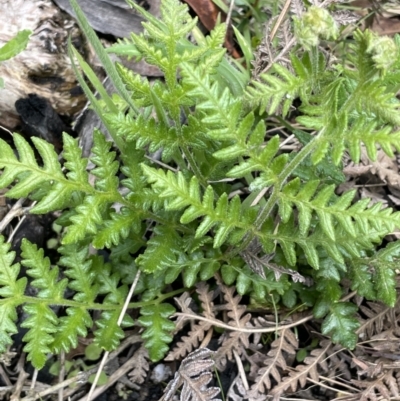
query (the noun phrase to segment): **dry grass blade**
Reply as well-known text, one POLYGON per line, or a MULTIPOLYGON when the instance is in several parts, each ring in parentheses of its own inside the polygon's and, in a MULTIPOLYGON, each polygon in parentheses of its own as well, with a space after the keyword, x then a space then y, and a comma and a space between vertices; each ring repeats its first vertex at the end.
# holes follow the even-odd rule
POLYGON ((215 368, 215 363, 213 359, 211 359, 214 353, 206 348, 201 348, 191 353, 183 360, 179 369, 175 374, 174 378, 168 385, 163 396, 159 401, 171 401, 179 388, 183 386, 180 396, 180 401, 221 401, 220 399, 214 398, 219 394, 220 389, 216 387, 207 387, 212 379, 212 375, 211 371, 215 368))
POLYGON ((276 22, 272 30, 271 31, 269 40, 272 41, 274 38, 285 16, 288 10, 292 0, 286 0, 286 1, 276 22))

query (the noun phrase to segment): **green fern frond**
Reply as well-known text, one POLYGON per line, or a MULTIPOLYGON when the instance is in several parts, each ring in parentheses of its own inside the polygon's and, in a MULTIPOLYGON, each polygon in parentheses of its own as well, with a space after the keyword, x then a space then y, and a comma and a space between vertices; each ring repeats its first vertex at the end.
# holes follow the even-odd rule
POLYGON ((180 144, 176 129, 169 127, 162 123, 157 122, 154 118, 146 118, 142 115, 136 118, 120 113, 121 114, 107 116, 109 123, 113 125, 120 136, 125 136, 127 141, 136 141, 137 147, 142 148, 149 145, 150 152, 154 152, 162 148, 164 157, 169 158, 178 149, 180 144))
POLYGON ((120 285, 121 276, 116 272, 114 272, 110 263, 104 263, 103 257, 97 256, 92 256, 93 271, 95 275, 96 282, 98 286, 98 294, 105 294, 106 296, 104 302, 105 304, 122 305, 124 302, 128 292, 126 285, 120 285))
POLYGON ((41 185, 49 182, 62 183, 62 185, 53 184, 51 193, 43 198, 36 206, 33 211, 42 212, 42 205, 46 203, 46 210, 52 210, 60 208, 72 193, 74 191, 82 189, 80 185, 67 181, 63 174, 55 152, 52 146, 45 141, 37 138, 32 138, 43 160, 43 167, 38 166, 35 155, 29 144, 19 134, 14 134, 14 143, 18 153, 19 159, 14 153, 11 147, 4 141, 0 139, 0 168, 4 169, 0 179, 0 185, 3 189, 18 180, 16 184, 12 189, 8 191, 7 196, 12 197, 26 197, 41 185))
POLYGON ((124 317, 124 318, 120 326, 117 325, 118 321, 121 310, 117 310, 113 311, 104 311, 101 315, 100 319, 97 320, 96 323, 97 328, 94 333, 95 337, 94 343, 104 350, 109 351, 115 350, 118 346, 125 335, 122 328, 132 326, 133 322, 129 317, 124 317))
POLYGON ((389 123, 392 125, 396 126, 400 125, 399 108, 400 110, 400 102, 391 92, 387 92, 386 88, 382 86, 382 82, 374 79, 364 84, 362 88, 361 95, 358 99, 357 106, 359 112, 377 116, 378 120, 380 120, 384 123, 389 123))
POLYGON ((78 337, 86 337, 88 333, 88 328, 92 328, 93 322, 89 312, 84 307, 80 308, 76 307, 70 307, 66 309, 66 316, 62 316, 59 320, 57 331, 51 344, 52 353, 58 353, 62 351, 68 352, 78 346, 78 337))
POLYGON ((217 200, 214 207, 214 193, 211 186, 208 186, 201 200, 199 183, 196 177, 191 178, 189 185, 181 173, 175 175, 169 171, 166 173, 162 170, 157 170, 142 164, 143 170, 149 181, 158 192, 159 196, 166 199, 166 204, 165 206, 167 210, 181 210, 186 208, 180 220, 182 224, 187 224, 200 217, 204 216, 204 219, 198 227, 196 233, 196 237, 200 238, 215 226, 218 226, 214 239, 214 247, 220 247, 234 230, 239 230, 241 234, 236 233, 235 239, 235 243, 239 242, 245 234, 246 229, 250 228, 250 223, 247 215, 242 213, 241 203, 239 197, 235 197, 229 202, 226 192, 217 200))
POLYGON ((294 75, 287 69, 284 67, 277 64, 276 63, 275 68, 276 75, 261 75, 263 82, 254 81, 252 86, 247 87, 247 95, 253 107, 259 102, 261 111, 267 109, 268 114, 273 114, 278 108, 281 102, 283 101, 283 115, 286 115, 294 99, 299 95, 300 87, 305 84, 301 78, 294 75))
POLYGON ((254 121, 254 117, 253 113, 249 113, 241 122, 235 130, 231 132, 231 136, 235 138, 235 144, 222 149, 212 154, 216 159, 227 161, 240 156, 247 156, 247 159, 230 169, 226 174, 227 177, 238 178, 242 178, 253 172, 259 172, 259 176, 251 182, 249 189, 252 191, 270 186, 279 181, 279 175, 287 164, 288 159, 288 155, 284 154, 277 156, 280 140, 278 136, 271 138, 265 147, 262 144, 265 134, 265 123, 261 121, 251 130, 254 121))
POLYGON ((174 282, 181 273, 184 285, 187 288, 191 288, 200 280, 204 281, 209 279, 220 269, 220 264, 215 259, 206 257, 203 252, 199 251, 197 252, 193 252, 188 255, 182 252, 175 256, 175 260, 171 259, 168 263, 167 273, 165 275, 165 284, 169 284, 174 282))
POLYGON ((208 129, 206 135, 215 140, 226 139, 226 135, 234 131, 241 112, 241 106, 239 100, 232 95, 229 89, 221 87, 217 82, 213 82, 208 74, 204 74, 201 67, 196 67, 187 63, 182 64, 183 85, 189 96, 200 99, 196 104, 196 111, 195 118, 199 119, 208 129))
POLYGON ((335 233, 335 240, 330 238, 321 227, 321 221, 313 228, 313 232, 308 236, 301 233, 292 215, 286 224, 282 222, 276 227, 272 220, 267 220, 264 224, 260 232, 256 233, 266 253, 272 253, 277 242, 281 247, 287 262, 290 266, 295 266, 297 259, 296 245, 300 247, 303 251, 308 263, 315 269, 319 269, 320 264, 320 249, 324 249, 328 254, 331 257, 340 264, 344 264, 344 257, 352 256, 353 257, 360 257, 361 250, 373 249, 375 243, 380 242, 386 230, 379 231, 372 229, 366 234, 362 234, 350 241, 348 232, 336 223, 334 227, 335 233))
POLYGON ((67 284, 67 280, 63 279, 59 281, 59 271, 57 267, 51 268, 49 257, 44 257, 44 253, 43 249, 38 249, 37 246, 31 243, 24 238, 21 245, 22 253, 22 264, 27 267, 27 274, 34 279, 31 284, 31 285, 40 290, 37 295, 40 298, 45 298, 54 300, 54 302, 59 302, 65 297, 63 297, 67 284))
POLYGON ((110 151, 112 144, 111 142, 107 142, 103 134, 96 129, 93 134, 93 141, 94 145, 92 148, 93 157, 92 155, 91 160, 96 166, 91 172, 96 178, 95 187, 98 191, 109 192, 115 197, 115 194, 118 190, 119 181, 116 175, 119 169, 119 163, 115 160, 116 154, 114 151, 110 151))
MULTIPOLYGON (((53 336, 57 332, 59 323, 57 316, 47 303, 36 302, 24 305, 24 310, 28 317, 21 326, 29 329, 23 339, 27 343, 24 349, 28 354, 28 358, 36 368, 41 369, 44 365, 46 361, 48 353, 52 352, 53 336)), ((43 257, 43 250, 38 250, 37 246, 24 239, 21 246, 23 259, 22 264, 27 267, 27 274, 34 278, 31 285, 40 290, 36 297, 50 300, 54 303, 62 302, 67 283, 66 279, 58 281, 58 268, 50 268, 50 263, 49 259, 43 257)))
POLYGON ((395 270, 400 254, 400 245, 397 241, 388 244, 385 248, 380 249, 375 255, 352 260, 351 267, 352 289, 357 291, 360 295, 365 297, 370 300, 380 300, 384 302, 389 306, 393 306, 397 298, 395 274, 395 270))
POLYGON ((400 212, 393 213, 390 208, 381 209, 381 205, 377 204, 367 209, 369 201, 364 200, 351 204, 355 195, 355 191, 348 192, 339 197, 335 197, 334 193, 335 189, 334 185, 324 187, 317 192, 319 181, 310 181, 302 187, 299 179, 295 179, 287 184, 279 195, 279 214, 283 222, 287 222, 293 212, 293 206, 295 205, 298 211, 298 217, 300 234, 304 235, 309 231, 313 213, 317 214, 320 225, 327 236, 333 240, 335 239, 335 232, 334 225, 336 221, 350 236, 354 238, 359 235, 366 235, 372 228, 378 231, 391 231, 396 227, 400 225, 400 212))
POLYGON ((28 279, 25 277, 18 279, 20 268, 20 264, 13 264, 15 256, 15 252, 9 252, 11 244, 4 242, 4 237, 0 236, 0 262, 1 266, 0 273, 0 349, 1 353, 5 352, 7 347, 12 344, 11 335, 18 332, 15 322, 17 319, 16 307, 23 303, 23 298, 28 279))
POLYGON ((73 216, 69 219, 72 224, 68 228, 67 232, 62 239, 64 245, 75 243, 85 238, 86 234, 96 234, 103 221, 104 214, 108 206, 111 202, 109 196, 105 195, 100 196, 86 196, 83 203, 76 208, 73 216))
POLYGON ((21 325, 23 327, 29 329, 23 338, 23 341, 27 343, 24 348, 24 351, 28 353, 27 359, 32 362, 36 369, 42 369, 47 359, 47 354, 52 353, 53 334, 57 332, 58 320, 57 316, 53 310, 45 303, 26 304, 23 308, 25 312, 29 315, 21 325))
POLYGON ((276 280, 274 273, 270 270, 263 267, 265 276, 265 279, 260 280, 260 276, 256 274, 247 267, 243 265, 243 261, 232 261, 232 264, 224 264, 220 270, 222 279, 226 285, 235 285, 237 290, 240 295, 249 295, 256 300, 260 302, 265 302, 269 294, 274 293, 282 295, 290 289, 290 283, 286 276, 281 278, 280 280, 276 280))
MULTIPOLYGON (((137 7, 132 1, 131 5, 146 17, 148 21, 143 24, 147 34, 151 39, 145 38, 143 34, 139 35, 132 34, 131 37, 134 44, 144 56, 147 62, 154 64, 163 70, 168 87, 173 88, 177 81, 175 72, 180 60, 179 54, 177 51, 180 40, 185 39, 191 30, 196 26, 197 20, 191 18, 186 5, 181 4, 175 0, 166 0, 161 6, 162 21, 159 21, 152 17, 140 7, 137 7), (151 44, 154 40, 154 43, 164 43, 163 47, 151 44), (170 13, 173 9, 173 14, 170 13)), ((183 53, 185 59, 197 58, 201 53, 198 48, 193 50, 197 53, 194 55, 189 52, 183 53)))
POLYGON ((110 151, 111 143, 107 142, 102 134, 95 130, 94 137, 93 156, 91 160, 96 166, 91 172, 96 178, 94 188, 90 187, 93 194, 85 197, 83 201, 75 210, 76 213, 70 217, 70 222, 72 223, 63 239, 63 244, 70 244, 84 239, 87 234, 96 234, 104 219, 111 205, 115 202, 123 202, 123 197, 118 193, 119 181, 116 175, 119 169, 119 163, 114 160, 116 155, 114 151, 110 151))
POLYGON ((282 117, 286 116, 292 103, 296 97, 300 96, 304 104, 308 104, 310 100, 310 93, 318 91, 327 77, 326 70, 326 61, 323 54, 314 49, 309 52, 306 52, 300 60, 295 54, 291 55, 291 62, 294 70, 294 74, 284 67, 276 63, 272 72, 268 74, 264 74, 260 75, 261 81, 254 80, 248 87, 246 93, 246 98, 253 109, 259 107, 262 112, 267 109, 268 114, 274 114, 280 106, 282 109, 282 117))
POLYGON ((110 248, 114 245, 118 245, 123 239, 127 238, 131 230, 136 233, 140 232, 141 226, 141 221, 140 214, 135 210, 126 208, 122 208, 119 213, 111 212, 110 219, 103 221, 103 225, 98 230, 93 239, 93 246, 98 249, 101 249, 105 247, 110 248))
POLYGON ((68 179, 74 182, 79 183, 83 186, 87 185, 88 179, 88 174, 86 170, 87 166, 87 159, 82 156, 82 150, 79 146, 78 141, 70 136, 64 133, 63 136, 63 152, 64 166, 68 171, 66 175, 68 179))
POLYGON ((88 248, 74 244, 72 245, 66 245, 59 248, 59 253, 62 255, 59 262, 60 265, 66 268, 63 272, 69 279, 68 287, 75 292, 73 299, 79 302, 83 302, 90 303, 94 302, 99 290, 95 284, 95 274, 92 268, 92 263, 90 259, 88 259, 88 248))
POLYGON ((163 358, 163 357, 168 350, 167 344, 171 342, 173 338, 170 333, 174 330, 175 326, 168 318, 175 312, 175 308, 168 304, 157 304, 144 307, 140 309, 141 316, 138 320, 141 325, 145 327, 145 330, 141 336, 146 340, 145 345, 149 350, 150 359, 153 361, 157 361, 163 358))
POLYGON ((146 273, 151 273, 168 269, 170 265, 175 261, 177 255, 181 254, 181 239, 177 233, 173 228, 162 226, 157 226, 154 230, 154 236, 148 241, 148 245, 144 253, 139 256, 136 260, 137 265, 146 273))
POLYGON ((98 256, 92 257, 93 269, 98 287, 98 294, 104 294, 105 298, 103 302, 105 306, 118 306, 112 310, 107 310, 102 313, 100 319, 95 321, 97 328, 94 333, 95 335, 95 343, 105 350, 110 351, 114 349, 118 346, 120 341, 124 336, 123 328, 125 328, 133 325, 133 322, 129 315, 125 315, 120 325, 117 324, 128 290, 126 285, 120 285, 121 278, 119 274, 113 271, 110 263, 104 263, 102 258, 98 256))
POLYGON ((151 90, 150 85, 147 79, 137 74, 134 74, 133 72, 122 65, 117 63, 116 68, 122 80, 126 86, 127 90, 132 91, 132 96, 136 103, 141 107, 146 107, 152 105, 151 96, 151 90))
POLYGON ((98 286, 94 283, 95 275, 91 268, 91 262, 88 258, 88 249, 74 245, 60 247, 59 251, 62 255, 60 261, 60 265, 68 268, 63 272, 69 279, 68 287, 75 292, 73 299, 77 302, 81 303, 82 307, 68 307, 66 310, 66 315, 60 318, 57 332, 54 337, 52 345, 54 352, 59 352, 63 350, 67 352, 78 345, 78 336, 86 336, 89 328, 91 328, 93 324, 91 317, 85 306, 93 303, 97 297, 98 291, 98 286))
POLYGON ((331 335, 332 341, 335 343, 339 343, 348 348, 352 349, 356 346, 358 338, 356 332, 360 325, 359 320, 354 316, 358 308, 354 304, 347 302, 338 302, 330 306, 330 311, 328 315, 325 319, 322 325, 322 333, 331 335))

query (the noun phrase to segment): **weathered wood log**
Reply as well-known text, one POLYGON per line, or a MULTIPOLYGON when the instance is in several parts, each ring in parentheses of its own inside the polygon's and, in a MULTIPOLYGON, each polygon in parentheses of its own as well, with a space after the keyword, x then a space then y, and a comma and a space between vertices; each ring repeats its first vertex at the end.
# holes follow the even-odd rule
POLYGON ((4 89, 0 90, 0 125, 13 130, 19 123, 19 119, 15 106, 16 101, 32 93, 47 99, 58 113, 66 115, 72 115, 82 109, 86 101, 75 78, 67 52, 67 36, 71 34, 74 45, 84 54, 85 50, 81 34, 75 22, 49 0, 0 0, 0 47, 17 34, 19 30, 28 29, 33 32, 27 47, 24 51, 15 57, 0 64, 0 76, 4 79, 5 85, 4 89))
MULTIPOLYGON (((0 64, 0 76, 5 80, 5 88, 0 91, 0 126, 13 130, 22 123, 14 104, 20 99, 28 99, 31 93, 47 100, 57 113, 67 116, 72 116, 81 110, 86 103, 86 99, 81 90, 75 78, 67 52, 67 38, 71 35, 73 44, 90 64, 94 55, 89 49, 74 19, 66 14, 61 9, 73 15, 69 0, 35 0, 0 0, 0 47, 8 41, 20 30, 29 29, 33 32, 26 50, 14 58, 0 64)), ((140 32, 142 28, 141 23, 142 19, 132 10, 124 0, 78 0, 92 27, 100 32, 110 34, 119 37, 129 36, 130 32, 140 32)), ((160 75, 160 71, 156 68, 149 66, 143 60, 137 64, 130 60, 131 68, 138 72, 143 72, 147 75, 160 75)), ((155 15, 159 15, 159 0, 147 0, 150 7, 150 12, 155 15)))

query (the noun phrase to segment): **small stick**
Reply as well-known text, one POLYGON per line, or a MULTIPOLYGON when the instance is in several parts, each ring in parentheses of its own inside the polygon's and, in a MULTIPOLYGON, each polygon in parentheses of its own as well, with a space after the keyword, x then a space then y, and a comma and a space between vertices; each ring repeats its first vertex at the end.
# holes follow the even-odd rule
POLYGON ((270 38, 269 39, 271 43, 273 40, 289 8, 291 1, 292 0, 286 0, 286 2, 270 34, 270 38))
MULTIPOLYGON (((118 319, 117 325, 120 326, 127 310, 129 305, 129 302, 132 296, 137 284, 140 277, 141 272, 139 269, 132 284, 129 292, 127 296, 124 304, 118 319)), ((101 362, 95 377, 89 392, 88 396, 83 398, 82 400, 89 401, 91 400, 93 395, 95 391, 96 386, 109 355, 108 350, 104 354, 101 362)), ((107 386, 100 387, 105 389, 103 390, 107 389, 107 386)), ((97 397, 98 393, 96 396, 97 397)))

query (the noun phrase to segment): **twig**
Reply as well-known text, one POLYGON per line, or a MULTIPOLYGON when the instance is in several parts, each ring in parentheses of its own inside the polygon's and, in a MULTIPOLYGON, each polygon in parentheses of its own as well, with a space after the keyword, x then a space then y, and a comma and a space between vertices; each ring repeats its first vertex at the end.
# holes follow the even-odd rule
POLYGON ((3 218, 0 222, 0 232, 4 231, 7 226, 14 218, 19 216, 25 214, 25 210, 21 207, 25 200, 26 199, 22 198, 16 202, 3 218))
POLYGON ((272 42, 288 10, 291 2, 291 0, 286 0, 286 2, 282 9, 282 10, 270 34, 269 40, 272 42))
MULTIPOLYGON (((63 349, 60 354, 60 367, 59 378, 59 382, 61 382, 64 380, 65 374, 65 352, 63 349)), ((61 387, 58 392, 58 399, 59 401, 63 401, 63 393, 64 387, 61 387)))
POLYGON ((250 206, 252 207, 258 204, 258 203, 268 190, 271 187, 266 187, 262 189, 253 201, 250 206))
MULTIPOLYGON (((138 342, 142 342, 142 339, 140 335, 131 335, 125 339, 118 348, 118 349, 110 353, 110 355, 107 362, 108 363, 115 358, 129 346, 133 344, 138 342)), ((82 380, 79 382, 80 386, 76 386, 75 388, 71 388, 68 390, 64 392, 64 399, 69 399, 72 395, 78 391, 80 387, 86 383, 89 376, 88 376, 86 380, 82 380)), ((98 370, 98 366, 97 365, 89 371, 90 375, 98 370)))
POLYGON ((1 364, 0 365, 0 376, 3 380, 7 387, 8 386, 12 386, 12 384, 6 372, 1 364))
POLYGON ((72 384, 81 382, 86 383, 90 375, 96 371, 97 367, 92 369, 84 372, 80 372, 75 376, 71 378, 67 379, 36 394, 31 396, 27 396, 19 401, 36 401, 37 399, 41 399, 46 396, 54 393, 72 384))
MULTIPOLYGON (((137 362, 134 358, 130 358, 129 360, 118 369, 109 377, 107 382, 106 384, 95 389, 92 393, 93 398, 97 398, 98 396, 104 392, 111 386, 122 376, 129 372, 137 363, 137 362)), ((84 397, 79 400, 80 401, 89 401, 88 395, 84 397)))
MULTIPOLYGON (((120 326, 122 322, 129 305, 130 300, 132 297, 140 276, 141 271, 138 270, 129 292, 126 298, 118 320, 117 325, 120 326)), ((106 351, 104 354, 93 382, 87 397, 82 398, 81 401, 85 400, 90 401, 95 391, 96 386, 109 355, 109 351, 106 351)), ((101 388, 105 387, 103 391, 109 387, 103 385, 101 388)))
POLYGON ((230 4, 226 20, 225 22, 227 27, 229 27, 230 22, 233 9, 234 5, 234 0, 231 0, 230 3, 230 4))
POLYGON ((37 379, 38 373, 38 369, 35 369, 32 376, 31 387, 29 388, 33 391, 35 387, 37 379))
POLYGON ((26 380, 29 376, 28 372, 27 374, 22 368, 19 373, 18 379, 16 383, 14 392, 13 393, 10 398, 10 401, 19 401, 20 399, 20 394, 26 380))
POLYGON ((156 164, 160 165, 162 167, 170 170, 177 173, 178 169, 172 167, 150 156, 146 155, 144 157, 156 164))
POLYGON ((1 125, 0 124, 0 129, 4 130, 6 132, 12 136, 13 138, 13 133, 8 129, 1 125))
POLYGON ((244 370, 243 364, 238 354, 234 349, 233 352, 236 362, 240 376, 241 379, 244 387, 247 392, 249 389, 249 385, 247 379, 246 374, 244 370))
POLYGON ((207 348, 209 343, 210 343, 211 339, 213 335, 213 330, 211 327, 207 332, 207 333, 200 345, 200 348, 207 348))
MULTIPOLYGON (((59 391, 61 388, 63 389, 73 384, 85 384, 91 375, 98 370, 98 366, 96 366, 91 369, 87 371, 83 372, 78 372, 76 376, 65 380, 38 393, 34 395, 30 395, 22 399, 16 399, 19 401, 35 401, 49 395, 59 391)), ((110 357, 110 361, 114 358, 127 347, 133 343, 141 341, 141 337, 139 336, 132 335, 123 342, 117 350, 111 352, 110 357)), ((64 394, 65 399, 69 399, 70 396, 80 388, 76 387, 65 393, 64 394)))
POLYGON ((340 386, 342 386, 349 389, 354 391, 358 391, 358 389, 347 384, 333 379, 328 377, 323 376, 319 376, 320 379, 336 384, 340 386))
POLYGON ((262 70, 260 74, 266 73, 273 65, 275 63, 280 59, 282 58, 285 53, 289 51, 296 41, 296 39, 294 36, 286 45, 276 57, 262 70))

